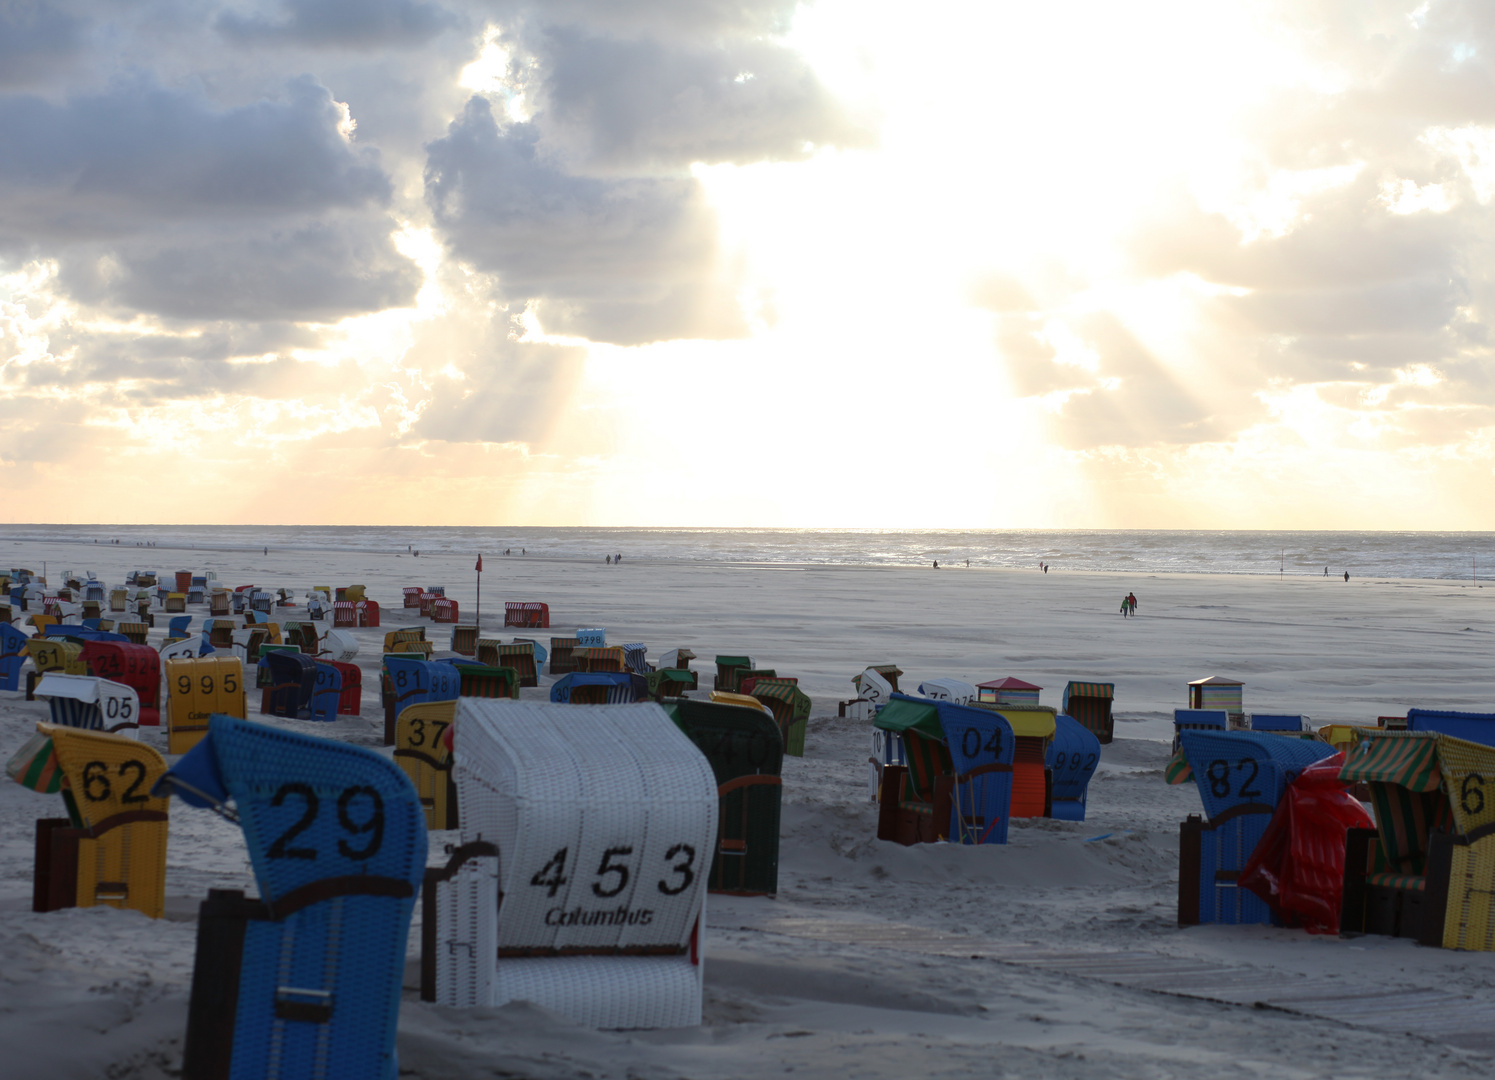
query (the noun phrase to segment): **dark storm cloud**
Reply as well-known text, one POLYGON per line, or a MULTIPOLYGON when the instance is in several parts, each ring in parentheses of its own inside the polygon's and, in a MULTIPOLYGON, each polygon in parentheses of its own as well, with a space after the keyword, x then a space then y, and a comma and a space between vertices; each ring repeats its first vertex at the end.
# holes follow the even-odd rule
POLYGON ((278 45, 293 44, 317 47, 364 49, 379 47, 412 48, 423 44, 438 33, 459 25, 459 19, 443 7, 414 0, 291 0, 271 7, 269 14, 229 11, 219 16, 215 27, 229 40, 248 45, 278 45))
POLYGON ((76 56, 82 45, 84 24, 81 20, 46 0, 0 0, 0 87, 20 86, 46 77, 76 56))
POLYGON ((720 325, 703 325, 696 313, 713 308, 702 290, 715 256, 715 221, 695 180, 675 178, 607 180, 569 175, 543 159, 537 150, 538 132, 533 124, 511 124, 501 131, 486 100, 474 97, 446 136, 430 144, 425 189, 434 216, 457 256, 498 275, 504 295, 514 300, 544 299, 573 326, 587 326, 604 340, 631 342, 667 336, 684 321, 696 337, 740 332, 741 321, 734 308, 720 325))
POLYGON ((307 76, 289 82, 282 97, 225 109, 214 108, 199 95, 137 79, 102 93, 57 104, 27 94, 0 97, 0 241, 23 242, 48 238, 75 239, 141 231, 160 224, 207 218, 224 220, 388 202, 391 188, 374 152, 353 147, 336 130, 342 115, 327 89, 307 76))

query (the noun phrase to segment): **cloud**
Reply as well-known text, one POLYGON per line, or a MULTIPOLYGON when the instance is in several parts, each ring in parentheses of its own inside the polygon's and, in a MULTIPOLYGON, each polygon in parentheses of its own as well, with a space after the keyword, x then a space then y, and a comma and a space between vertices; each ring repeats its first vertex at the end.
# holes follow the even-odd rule
POLYGON ((429 145, 425 192, 433 214, 455 255, 498 276, 503 295, 512 300, 541 300, 568 328, 584 329, 597 340, 632 343, 672 336, 721 337, 742 333, 744 324, 733 300, 715 299, 716 224, 699 184, 692 179, 660 178, 609 180, 569 175, 543 159, 537 149, 539 134, 533 124, 519 123, 500 129, 486 100, 474 96, 444 137, 429 145))
POLYGON ((0 0, 0 87, 20 86, 44 78, 76 57, 82 45, 83 22, 47 0, 0 0))
POLYGON ((567 25, 521 36, 540 69, 533 105, 546 145, 556 156, 597 170, 677 169, 694 162, 731 163, 804 159, 819 145, 858 146, 871 142, 870 132, 855 123, 798 52, 771 39, 740 37, 684 45, 652 38, 610 38, 567 25))
POLYGON ((0 98, 0 244, 132 234, 155 225, 210 218, 231 220, 266 214, 303 213, 389 202, 391 187, 373 151, 352 146, 338 130, 344 114, 327 89, 308 76, 287 83, 282 98, 217 109, 201 96, 140 79, 59 104, 24 94, 0 98))
POLYGON ((362 49, 418 47, 436 35, 461 23, 457 16, 439 5, 413 0, 288 0, 277 6, 274 16, 227 11, 217 18, 216 27, 226 38, 239 44, 272 46, 291 44, 319 47, 362 49))

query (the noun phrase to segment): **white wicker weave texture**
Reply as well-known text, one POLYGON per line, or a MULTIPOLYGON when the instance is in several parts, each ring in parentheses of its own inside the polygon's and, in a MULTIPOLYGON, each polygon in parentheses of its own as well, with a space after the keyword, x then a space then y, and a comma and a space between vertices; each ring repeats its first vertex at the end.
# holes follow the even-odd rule
POLYGON ((478 856, 462 865, 453 879, 437 884, 438 947, 436 957, 436 999, 439 1004, 462 1007, 495 1005, 499 859, 492 856, 478 856))
POLYGON ((699 1023, 700 1009, 699 926, 717 826, 717 795, 709 763, 656 705, 570 706, 463 697, 455 729, 455 765, 465 841, 493 840, 502 854, 503 907, 500 913, 497 1002, 524 997, 594 1027, 653 1027, 699 1023))

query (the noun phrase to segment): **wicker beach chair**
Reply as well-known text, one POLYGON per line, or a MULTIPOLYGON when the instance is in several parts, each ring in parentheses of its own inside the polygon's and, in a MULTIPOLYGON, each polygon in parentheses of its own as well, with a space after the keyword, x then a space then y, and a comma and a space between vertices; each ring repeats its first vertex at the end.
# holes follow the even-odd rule
POLYGON ((463 843, 489 842, 501 853, 499 889, 478 893, 476 913, 451 903, 447 923, 435 909, 435 986, 487 987, 488 1000, 456 1000, 452 1004, 496 1005, 526 999, 590 1028, 647 1028, 692 1026, 700 1023, 705 925, 702 915, 710 852, 717 838, 717 784, 707 759, 654 703, 598 708, 579 724, 572 709, 535 703, 461 699, 454 730, 456 779, 462 807, 463 843), (476 930, 497 940, 497 953, 452 949, 449 942, 473 939, 473 920, 483 920, 476 930), (442 962, 495 969, 441 975, 442 962), (496 907, 487 901, 495 892, 502 898, 496 907))
POLYGON ((1084 821, 1088 785, 1101 757, 1100 740, 1091 729, 1068 715, 1061 714, 1056 717, 1056 730, 1047 752, 1046 763, 1051 779, 1051 788, 1049 816, 1061 820, 1084 821))
POLYGON ((784 752, 792 756, 803 757, 808 720, 812 709, 812 699, 798 688, 796 680, 770 677, 757 677, 749 691, 752 696, 763 702, 778 723, 783 738, 784 752))
POLYGON ((201 908, 182 1072, 189 1077, 322 1076, 394 1080, 398 1072, 395 1040, 408 931, 429 848, 420 803, 405 774, 389 760, 369 750, 215 715, 207 739, 175 765, 161 785, 193 804, 225 812, 230 799, 243 830, 260 896, 255 901, 233 891, 212 891, 201 908))
POLYGON ((488 666, 476 664, 464 664, 459 667, 459 697, 505 698, 519 699, 519 675, 513 668, 488 666))
POLYGON ((581 646, 578 638, 574 637, 563 638, 553 637, 550 640, 550 656, 548 672, 552 676, 565 675, 576 670, 573 653, 581 646))
MULTIPOLYGON (((935 703, 897 695, 877 714, 875 723, 879 729, 899 735, 907 764, 885 766, 881 781, 877 838, 907 845, 944 839, 950 835, 954 802, 952 797, 956 774, 935 703)), ((1011 754, 1010 738, 1006 753, 1011 754)))
POLYGON ((717 672, 712 689, 734 693, 738 692, 738 680, 741 673, 754 667, 750 656, 724 655, 716 655, 715 660, 717 672))
POLYGON ((168 752, 174 755, 184 754, 194 748, 207 733, 211 716, 216 713, 243 719, 247 717, 247 692, 242 661, 236 656, 214 656, 173 659, 165 661, 165 670, 168 752))
POLYGON ((1112 715, 1114 683, 1069 681, 1066 685, 1061 701, 1060 713, 1070 716, 1096 736, 1102 746, 1112 741, 1114 733, 1114 719, 1112 715))
POLYGON ((139 722, 142 726, 158 726, 160 722, 160 694, 161 658, 157 651, 148 646, 125 642, 93 640, 85 643, 79 656, 91 674, 125 684, 133 688, 138 696, 140 709, 139 722))
POLYGON ((1178 915, 1180 926, 1204 923, 1246 924, 1271 922, 1271 909, 1255 894, 1238 886, 1240 874, 1259 842, 1291 780, 1306 767, 1335 753, 1332 748, 1318 741, 1288 738, 1268 733, 1191 729, 1180 732, 1181 744, 1203 802, 1207 821, 1193 814, 1181 825, 1178 915))
POLYGON ((550 689, 550 702, 577 705, 624 704, 647 700, 648 693, 646 680, 641 676, 626 672, 572 672, 557 680, 550 689))
POLYGON ((410 779, 417 792, 429 830, 457 829, 459 821, 457 796, 452 771, 451 740, 445 736, 455 719, 457 701, 427 702, 411 705, 402 710, 396 722, 394 759, 410 779))
POLYGON ((708 759, 717 783, 719 830, 711 867, 709 891, 735 895, 777 895, 782 779, 782 738, 776 723, 757 711, 685 699, 666 706, 666 712, 708 759))
POLYGON ((317 677, 317 665, 314 659, 288 647, 285 651, 263 651, 258 664, 257 684, 262 688, 261 714, 297 719, 309 719, 311 703, 317 677))
POLYGON ((581 646, 573 651, 574 672, 622 672, 626 670, 624 649, 620 647, 593 647, 581 646))
MULTIPOLYGON (((166 800, 152 795, 152 786, 165 771, 165 761, 156 750, 129 737, 38 723, 38 754, 55 758, 58 784, 66 777, 65 801, 69 817, 38 819, 33 884, 33 911, 49 911, 67 907, 107 906, 137 910, 155 919, 163 916, 168 819, 166 800)), ((22 775, 15 778, 36 790, 58 790, 52 786, 36 787, 22 775)))
POLYGON ((50 720, 55 725, 122 735, 133 738, 138 735, 140 709, 138 695, 132 687, 98 677, 60 674, 54 672, 43 676, 35 687, 35 696, 48 700, 50 720))

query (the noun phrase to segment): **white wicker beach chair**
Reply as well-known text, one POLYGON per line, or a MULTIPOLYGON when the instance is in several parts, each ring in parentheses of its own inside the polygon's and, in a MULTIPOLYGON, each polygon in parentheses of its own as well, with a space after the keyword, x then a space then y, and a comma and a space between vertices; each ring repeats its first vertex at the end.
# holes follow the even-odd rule
MULTIPOLYGON (((477 904, 479 920, 495 920, 498 958, 489 1001, 530 1000, 591 1028, 649 1028, 688 1026, 700 1023, 705 896, 717 828, 717 787, 708 761, 655 703, 583 707, 493 699, 461 698, 454 728, 455 779, 460 799, 463 843, 491 842, 500 852, 502 908, 498 910, 478 885, 454 887, 445 918, 479 944, 488 930, 470 922, 468 905, 477 904)), ((480 977, 464 976, 476 1001, 483 992, 480 977)), ((438 906, 437 944, 448 933, 438 906)))

